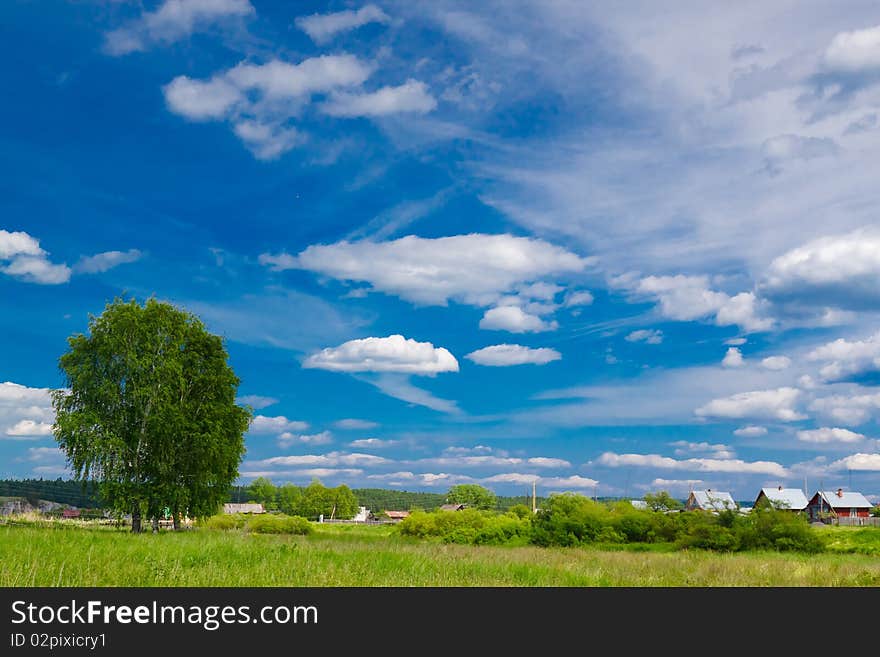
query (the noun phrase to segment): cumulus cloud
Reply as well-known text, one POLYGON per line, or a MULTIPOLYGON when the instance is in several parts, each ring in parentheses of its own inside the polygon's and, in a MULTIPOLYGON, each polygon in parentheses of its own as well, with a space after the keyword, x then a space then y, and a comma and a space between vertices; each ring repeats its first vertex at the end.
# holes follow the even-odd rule
POLYGON ((880 471, 880 454, 874 453, 857 453, 834 462, 829 465, 829 469, 835 471, 849 470, 858 471, 880 471))
POLYGON ((776 462, 764 461, 747 462, 739 459, 716 459, 694 458, 679 460, 655 454, 618 454, 610 452, 605 452, 599 458, 596 463, 608 467, 650 467, 662 469, 752 474, 763 474, 781 477, 787 476, 786 469, 776 462))
POLYGON ((437 108, 437 103, 424 82, 410 79, 400 86, 385 86, 375 91, 358 93, 340 92, 333 93, 328 101, 322 105, 322 111, 330 116, 351 118, 358 117, 378 117, 402 113, 411 113, 424 114, 437 108))
POLYGON ((880 26, 875 26, 868 28, 838 33, 828 46, 824 54, 824 65, 827 70, 849 74, 858 73, 880 72, 880 26))
POLYGON ((765 369, 776 371, 787 369, 792 363, 791 359, 785 356, 773 356, 762 359, 761 366, 765 369))
POLYGON ((539 239, 519 237, 506 234, 467 234, 431 239, 410 235, 396 240, 377 242, 363 240, 353 242, 343 241, 328 245, 312 245, 296 256, 284 253, 276 255, 262 254, 259 258, 260 263, 278 271, 297 268, 307 270, 342 281, 369 283, 375 290, 396 296, 419 305, 447 305, 450 300, 477 306, 490 306, 496 304, 504 294, 515 291, 517 286, 555 275, 572 274, 583 271, 592 261, 539 239))
POLYGON ((591 305, 594 301, 594 297, 592 293, 586 290, 572 290, 566 294, 563 305, 567 307, 578 307, 591 305))
POLYGON ((360 86, 370 75, 374 68, 351 54, 338 54, 309 58, 295 64, 276 59, 260 64, 243 62, 206 80, 195 79, 180 75, 162 88, 169 111, 193 121, 229 121, 237 135, 258 159, 274 159, 300 143, 301 137, 295 127, 289 125, 289 120, 297 114, 310 102, 314 94, 326 94, 332 91, 360 86))
POLYGON ((104 48, 109 55, 123 55, 148 49, 152 45, 170 43, 183 39, 197 31, 202 31, 216 24, 244 18, 255 14, 255 10, 248 0, 164 0, 155 11, 143 13, 140 17, 120 28, 106 33, 104 48))
POLYGON ((414 473, 410 471, 400 471, 396 472, 368 475, 368 479, 378 480, 386 482, 390 485, 417 485, 431 487, 447 487, 456 484, 474 482, 473 478, 461 475, 446 473, 414 473))
POLYGON ((55 264, 49 261, 47 252, 41 248, 37 239, 27 233, 19 231, 11 232, 0 229, 0 272, 26 282, 50 285, 65 283, 69 280, 72 272, 68 266, 63 264, 55 264))
POLYGON ((864 340, 851 341, 841 338, 816 348, 807 354, 807 359, 811 361, 825 361, 826 363, 819 371, 823 379, 832 381, 863 373, 880 370, 880 331, 864 340))
POLYGON ((825 427, 817 429, 797 431, 798 440, 805 442, 826 444, 827 443, 848 443, 859 442, 866 439, 864 435, 840 428, 832 428, 825 427))
POLYGON ((346 418, 334 422, 334 426, 339 429, 348 430, 366 430, 375 428, 379 426, 377 422, 361 419, 353 418, 346 418))
POLYGON ((0 386, 0 437, 17 440, 22 439, 34 439, 51 435, 51 430, 54 419, 54 412, 51 405, 50 390, 45 388, 33 388, 10 382, 2 382, 0 386))
POLYGON ((326 14, 314 14, 307 16, 302 16, 295 19, 296 26, 305 32, 316 44, 325 44, 341 33, 347 32, 370 23, 389 23, 391 18, 374 4, 368 4, 357 10, 347 10, 326 14))
POLYGON ((676 448, 674 452, 676 456, 680 456, 695 453, 709 454, 712 458, 719 459, 732 459, 735 455, 734 450, 729 446, 722 444, 713 444, 706 442, 693 442, 680 440, 669 444, 676 448))
POLYGON ((661 330, 645 329, 633 331, 626 336, 624 340, 631 342, 644 342, 647 344, 660 344, 663 340, 663 334, 661 330))
POLYGON ((272 397, 256 395, 247 395, 236 398, 236 403, 241 404, 248 405, 255 409, 259 410, 278 403, 279 399, 272 397))
POLYGON ((728 346, 741 346, 747 343, 747 339, 742 337, 738 337, 736 338, 732 338, 724 341, 724 344, 728 346))
POLYGON ((563 459, 547 457, 531 457, 527 458, 491 455, 471 455, 467 456, 444 456, 420 459, 411 463, 415 465, 443 467, 470 467, 483 468, 488 467, 531 466, 537 468, 545 468, 554 469, 571 467, 571 463, 563 459))
POLYGON ((778 420, 786 422, 801 420, 807 417, 797 411, 795 406, 799 399, 801 391, 795 388, 787 387, 783 387, 775 389, 745 392, 726 397, 713 400, 703 406, 696 409, 695 413, 698 417, 733 419, 749 418, 778 420))
POLYGON ((369 454, 353 452, 349 453, 334 451, 325 454, 315 455, 315 454, 291 456, 280 456, 248 462, 249 467, 275 468, 284 467, 312 466, 319 467, 335 467, 339 466, 352 467, 371 467, 385 465, 392 462, 385 458, 369 454))
POLYGON ((863 424, 870 420, 880 407, 880 393, 865 393, 863 394, 841 395, 833 395, 815 399, 810 405, 810 409, 827 418, 846 425, 855 426, 863 424))
POLYGON ((275 417, 260 415, 256 415, 251 423, 249 431, 254 434, 279 434, 285 432, 299 432, 308 429, 309 426, 308 422, 288 420, 285 416, 275 416, 275 417))
POLYGON ((131 263, 138 261, 143 256, 142 252, 137 249, 131 249, 127 251, 109 251, 86 257, 84 256, 74 265, 73 270, 77 273, 99 273, 107 271, 119 265, 131 263))
POLYGON ((576 475, 564 477, 541 477, 538 482, 541 486, 549 488, 555 488, 568 489, 572 488, 581 489, 591 489, 597 487, 599 483, 597 480, 576 475))
POLYGON ((821 237, 786 252, 772 261, 760 286, 762 294, 774 300, 799 302, 816 306, 824 305, 843 309, 860 310, 880 307, 880 287, 875 283, 880 275, 880 233, 870 230, 860 230, 845 234, 821 237))
POLYGON ((747 331, 765 331, 771 329, 774 323, 772 319, 761 316, 761 301, 751 292, 742 292, 732 296, 709 288, 708 276, 694 276, 677 275, 673 276, 650 276, 642 278, 634 284, 625 280, 621 283, 629 286, 636 295, 657 300, 659 312, 665 317, 680 321, 686 321, 714 317, 714 323, 719 326, 736 325, 747 331))
POLYGON ((549 348, 531 348, 515 344, 501 344, 483 348, 467 354, 466 358, 480 365, 499 367, 526 364, 533 364, 542 365, 561 359, 561 354, 556 350, 549 348))
POLYGON ((456 372, 460 369, 457 360, 446 348, 436 347, 430 342, 421 342, 397 334, 382 338, 373 337, 348 341, 337 347, 324 349, 308 357, 302 367, 341 372, 390 372, 433 376, 441 372, 456 372))
POLYGON ((768 431, 765 427, 753 425, 750 425, 741 427, 733 431, 734 435, 741 437, 759 437, 767 434, 768 431))
POLYGON ((285 448, 294 445, 321 445, 333 442, 332 432, 326 430, 322 432, 314 434, 296 434, 289 431, 286 431, 277 436, 276 442, 280 447, 285 448))
POLYGON ((358 449, 386 449, 399 444, 399 441, 393 440, 386 440, 375 438, 369 438, 365 439, 361 439, 355 440, 349 443, 350 447, 358 449))
POLYGON ((723 367, 730 368, 740 367, 744 365, 745 362, 741 352, 737 347, 730 347, 727 351, 721 363, 723 367))
POLYGON ((492 308, 486 311, 479 323, 480 328, 488 330, 502 330, 514 333, 540 332, 551 331, 558 329, 558 324, 555 320, 545 321, 536 315, 526 312, 517 306, 510 305, 492 308))

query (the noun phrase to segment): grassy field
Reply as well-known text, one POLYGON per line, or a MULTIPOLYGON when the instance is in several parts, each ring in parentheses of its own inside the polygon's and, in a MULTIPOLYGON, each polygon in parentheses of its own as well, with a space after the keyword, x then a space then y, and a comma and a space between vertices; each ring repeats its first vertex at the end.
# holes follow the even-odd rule
POLYGON ((478 547, 422 542, 397 537, 390 526, 319 525, 317 531, 309 537, 247 534, 242 532, 199 529, 186 532, 134 535, 107 527, 86 528, 70 523, 57 522, 45 525, 0 525, 0 586, 579 586, 880 586, 880 529, 826 528, 831 553, 808 555, 775 553, 721 554, 699 551, 671 551, 668 546, 652 546, 651 550, 599 548, 478 547))

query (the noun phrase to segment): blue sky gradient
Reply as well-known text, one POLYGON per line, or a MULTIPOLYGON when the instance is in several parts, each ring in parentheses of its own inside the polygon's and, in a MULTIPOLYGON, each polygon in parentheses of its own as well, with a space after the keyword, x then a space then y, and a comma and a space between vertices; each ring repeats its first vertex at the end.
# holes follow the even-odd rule
POLYGON ((880 149, 880 11, 874 3, 720 4, 635 2, 613 7, 579 2, 281 3, 246 0, 165 0, 148 2, 5 3, 0 10, 1 71, 8 92, 0 116, 0 339, 0 477, 68 476, 52 437, 48 391, 62 383, 56 364, 67 339, 117 295, 168 300, 197 314, 226 341, 243 400, 256 408, 240 479, 269 475, 273 480, 444 491, 454 483, 478 482, 504 494, 573 490, 588 494, 639 496, 662 488, 682 497, 692 488, 730 490, 736 499, 753 499, 762 485, 853 488, 880 500, 880 325, 880 232, 876 164, 880 149))

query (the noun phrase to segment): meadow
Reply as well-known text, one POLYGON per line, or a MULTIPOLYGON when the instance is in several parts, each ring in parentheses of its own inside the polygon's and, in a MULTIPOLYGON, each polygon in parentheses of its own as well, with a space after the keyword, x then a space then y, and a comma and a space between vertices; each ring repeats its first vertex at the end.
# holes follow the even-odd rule
POLYGON ((721 553, 695 549, 677 551, 666 545, 596 545, 574 547, 500 546, 459 545, 400 536, 393 526, 317 525, 309 536, 268 534, 201 528, 179 532, 133 535, 123 529, 67 521, 6 523, 0 526, 0 586, 331 586, 335 587, 358 586, 478 586, 658 586, 681 587, 770 586, 801 587, 824 586, 880 586, 880 529, 818 528, 826 541, 826 551, 819 554, 768 552, 721 553))

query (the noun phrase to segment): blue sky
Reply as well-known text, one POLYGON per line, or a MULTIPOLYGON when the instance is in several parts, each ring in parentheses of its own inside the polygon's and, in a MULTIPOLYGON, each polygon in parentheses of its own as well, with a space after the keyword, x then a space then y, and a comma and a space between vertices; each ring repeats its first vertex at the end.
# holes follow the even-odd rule
POLYGON ((166 299, 194 312, 226 339, 242 402, 257 409, 240 475, 304 484, 317 475, 324 483, 441 491, 456 483, 477 482, 504 494, 573 490, 587 494, 638 496, 661 488, 683 497, 691 487, 731 491, 737 499, 753 499, 761 486, 852 488, 880 499, 880 324, 880 226, 876 163, 880 148, 880 11, 874 3, 702 3, 594 5, 580 2, 281 3, 252 0, 166 0, 145 2, 5 3, 0 10, 6 96, 0 110, 0 382, 0 476, 65 476, 64 460, 52 440, 48 390, 63 384, 56 366, 68 335, 86 330, 88 317, 117 295, 166 299))

